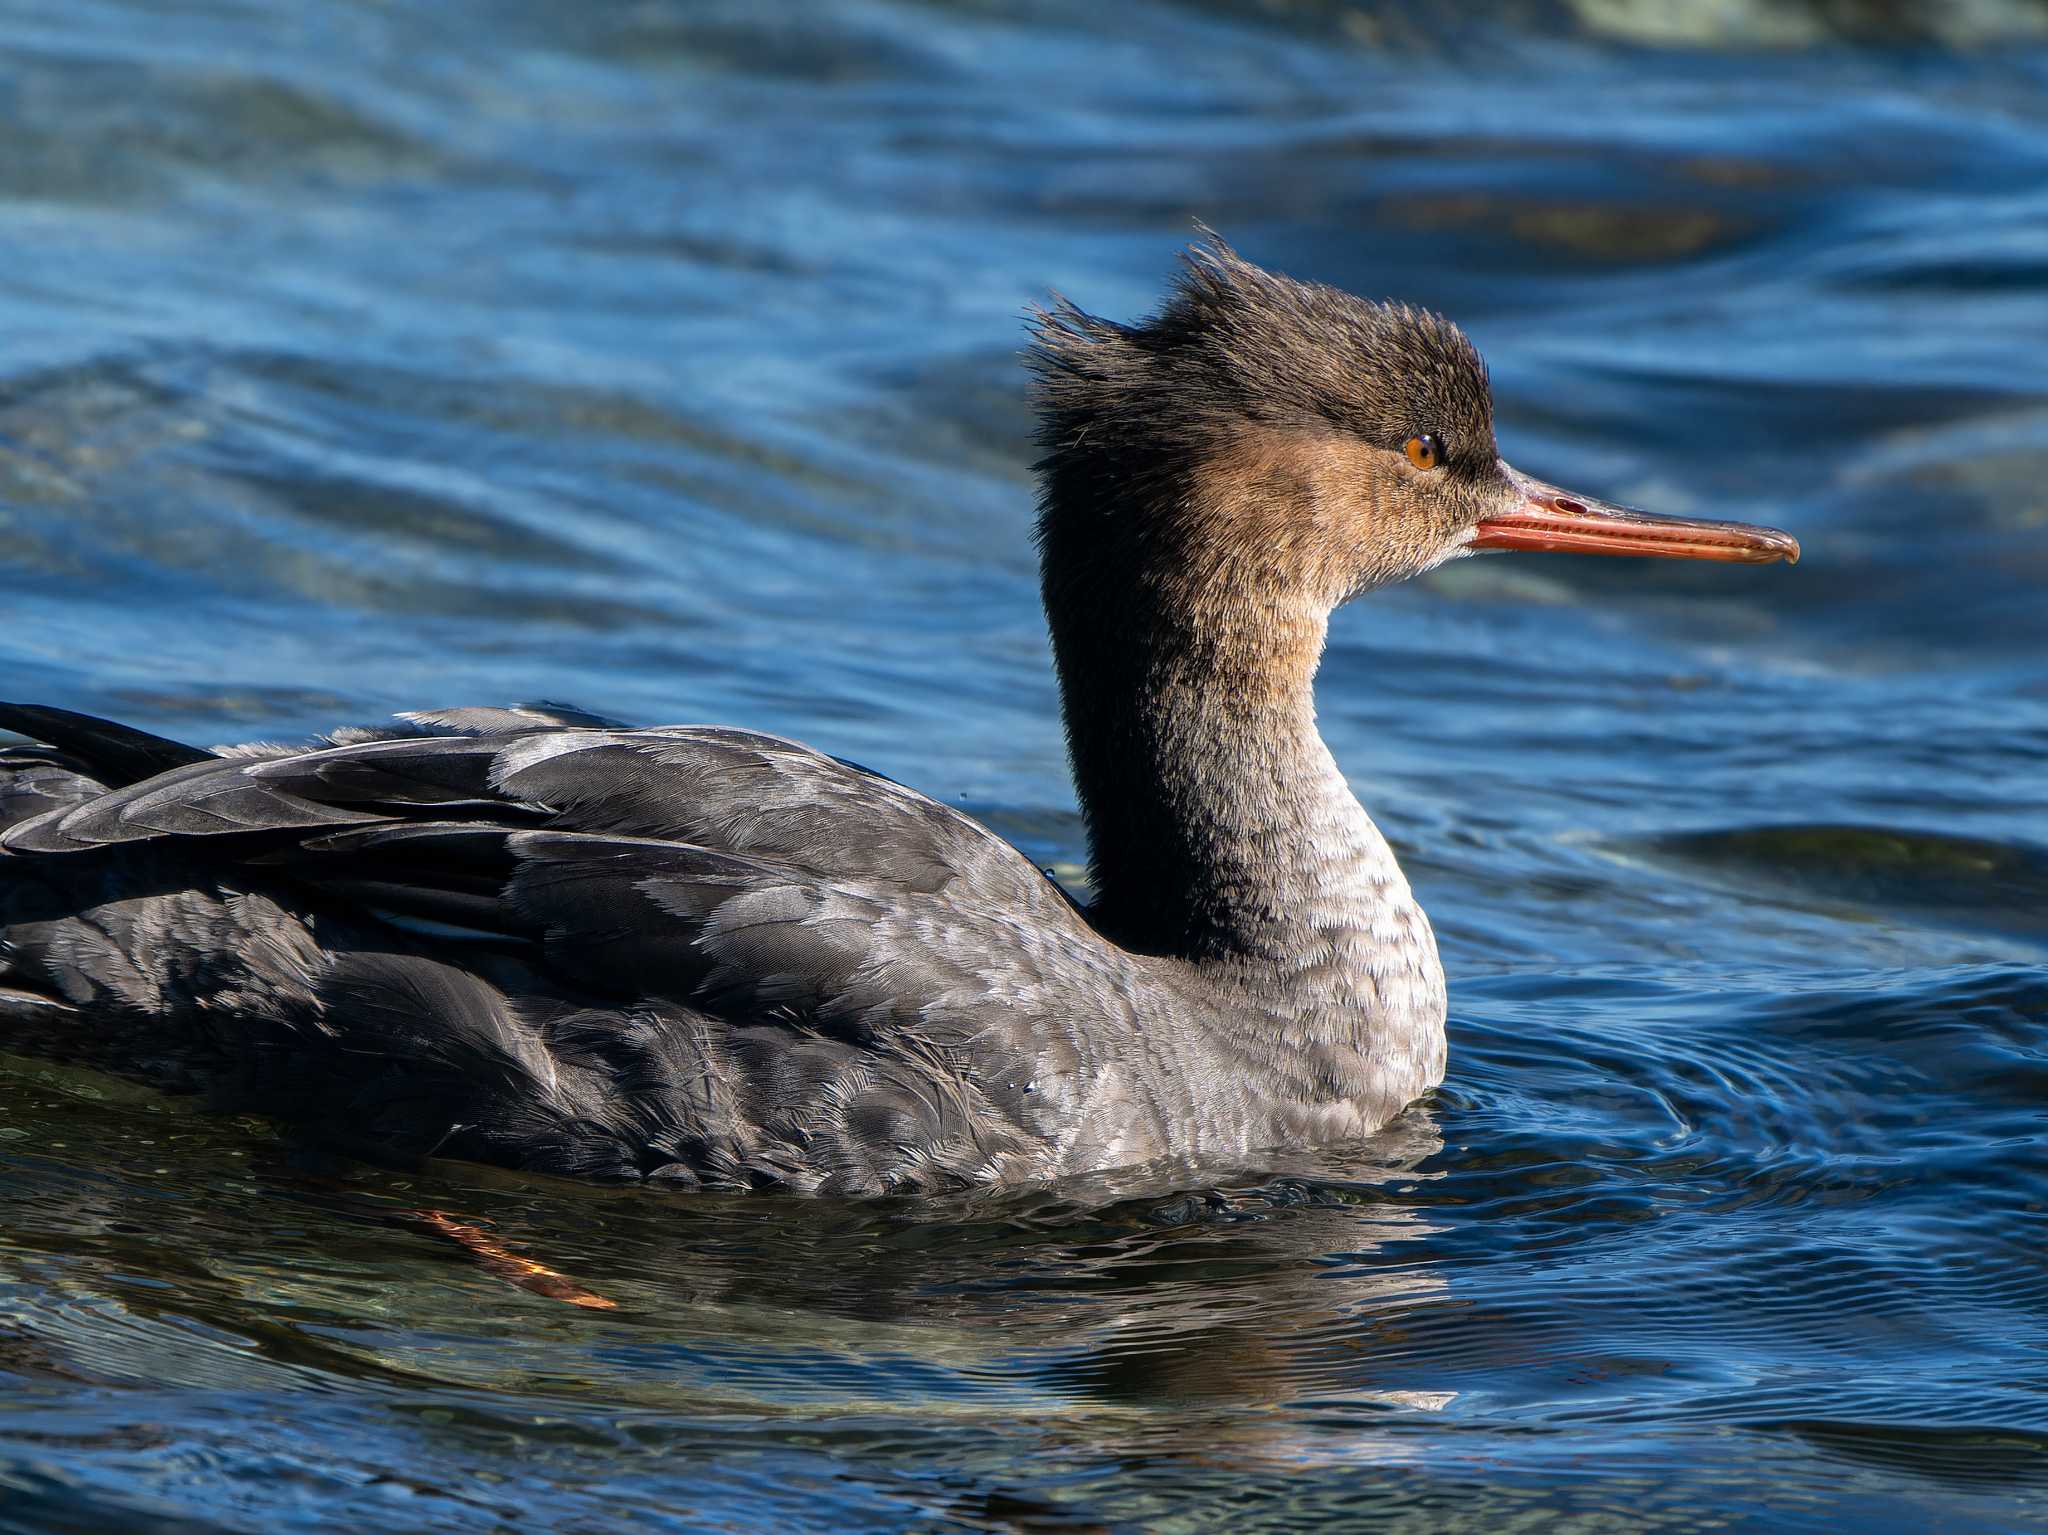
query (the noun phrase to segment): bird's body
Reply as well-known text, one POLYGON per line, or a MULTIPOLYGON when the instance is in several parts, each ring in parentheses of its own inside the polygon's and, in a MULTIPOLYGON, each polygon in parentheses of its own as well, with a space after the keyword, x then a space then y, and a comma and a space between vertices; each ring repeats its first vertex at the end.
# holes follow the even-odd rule
POLYGON ((1426 924, 1376 833, 1357 852, 1378 925, 1405 938, 1400 965, 1374 981, 1385 1009, 1407 1009, 1417 1050, 1376 1058, 1349 1042, 1290 1038, 1278 988, 1109 944, 1045 874, 974 820, 887 780, 775 737, 714 728, 625 729, 537 708, 420 716, 421 732, 298 751, 204 759, 121 786, 61 776, 111 730, 43 712, 0 716, 73 750, 18 749, 0 762, 36 823, 13 831, 0 904, 6 939, 0 1026, 20 1038, 290 1119, 351 1150, 455 1155, 561 1174, 862 1193, 962 1183, 1029 1181, 1168 1157, 1239 1162, 1266 1147, 1322 1143, 1368 1132, 1441 1076, 1443 985, 1426 924))
MULTIPOLYGON (((0 750, 0 1046, 67 1054, 289 1121, 337 1146, 382 1156, 455 1155, 547 1172, 711 1186, 862 1194, 1038 1180, 1167 1158, 1244 1163, 1269 1150, 1367 1135, 1443 1077, 1445 989, 1431 930, 1388 848, 1315 732, 1312 683, 1329 610, 1362 589, 1472 548, 1649 525, 1524 480, 1498 462, 1477 354, 1448 323, 1266 275, 1218 246, 1198 253, 1168 309, 1142 327, 1119 327, 1064 309, 1040 318, 1044 587, 1098 896, 1087 910, 974 820, 881 777, 777 737, 702 726, 638 730, 561 709, 449 710, 303 747, 200 751, 62 711, 0 705, 0 723, 45 744, 0 750), (1389 348, 1417 377, 1370 375, 1389 348)), ((1783 558, 1789 539, 1731 525, 1658 523, 1637 541, 1703 540, 1723 558, 1783 558)))

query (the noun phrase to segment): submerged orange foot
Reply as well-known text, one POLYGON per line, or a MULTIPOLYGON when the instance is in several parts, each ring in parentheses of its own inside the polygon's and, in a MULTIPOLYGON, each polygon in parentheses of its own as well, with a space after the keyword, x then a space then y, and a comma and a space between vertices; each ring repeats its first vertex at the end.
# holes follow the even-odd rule
POLYGON ((513 1253, 483 1229, 434 1210, 408 1211, 408 1217, 457 1243, 491 1273, 533 1293, 587 1309, 600 1310, 617 1309, 617 1302, 585 1289, 566 1276, 534 1260, 513 1253))

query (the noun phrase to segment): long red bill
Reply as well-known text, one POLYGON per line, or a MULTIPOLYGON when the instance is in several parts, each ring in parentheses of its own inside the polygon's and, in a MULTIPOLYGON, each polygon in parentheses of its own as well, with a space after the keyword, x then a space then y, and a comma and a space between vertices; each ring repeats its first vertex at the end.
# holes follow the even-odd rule
POLYGON ((1781 560, 1796 564, 1801 550, 1793 535, 1771 528, 1734 522, 1659 516, 1576 495, 1532 479, 1510 468, 1506 471, 1520 498, 1501 513, 1478 522, 1468 547, 1475 550, 1503 549, 1765 563, 1781 560))

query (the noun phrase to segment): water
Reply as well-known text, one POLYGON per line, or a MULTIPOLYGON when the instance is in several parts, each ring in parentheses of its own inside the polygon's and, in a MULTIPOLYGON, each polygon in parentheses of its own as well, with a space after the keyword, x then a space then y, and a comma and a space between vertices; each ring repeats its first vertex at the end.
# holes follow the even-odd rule
POLYGON ((984 1205, 841 1206, 621 1194, 437 1163, 414 1174, 306 1164, 268 1127, 16 1057, 0 1068, 0 1530, 954 1529, 977 1530, 2015 1530, 2048 1528, 2048 600, 2048 14, 2029 6, 1505 4, 1455 21, 1424 5, 855 5, 70 3, 0 7, 0 649, 8 691, 203 740, 293 735, 406 707, 552 696, 642 720, 726 719, 796 735, 962 803, 1056 867, 1082 856, 1034 594, 1018 310, 1051 286, 1118 317, 1144 311, 1198 215, 1270 265, 1452 312, 1490 356, 1509 458, 1592 494, 1790 527, 1808 551, 1797 570, 1512 558, 1466 561, 1341 613, 1320 690, 1326 733, 1435 915, 1453 988, 1450 1081, 1371 1146, 1172 1188, 1105 1183, 984 1205), (429 1211, 564 1276, 545 1295, 434 1226, 429 1211))

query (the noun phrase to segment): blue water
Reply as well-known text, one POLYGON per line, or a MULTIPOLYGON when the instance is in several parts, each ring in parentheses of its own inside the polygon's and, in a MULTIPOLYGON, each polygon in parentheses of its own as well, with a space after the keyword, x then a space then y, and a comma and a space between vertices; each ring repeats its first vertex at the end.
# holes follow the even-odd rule
POLYGON ((1432 911, 1452 981, 1452 1066, 1446 1086, 1371 1145, 1177 1190, 1101 1184, 987 1205, 858 1206, 625 1194, 436 1163, 413 1174, 306 1163, 277 1132, 78 1070, 0 1057, 0 1531, 853 1530, 2048 1530, 2048 13, 2033 5, 1549 5, 1153 4, 238 4, 228 0, 0 3, 0 666, 8 692, 204 741, 291 736, 404 708, 553 696, 640 721, 727 720, 796 735, 964 805, 1057 869, 1083 857, 1035 595, 1018 312, 1053 286, 1114 317, 1145 311, 1198 216, 1268 265, 1451 312, 1490 357, 1507 456, 1542 477, 1643 506, 1781 524, 1806 544, 1798 568, 1671 567, 1526 556, 1464 561, 1340 613, 1319 691, 1326 735, 1432 911), (420 1219, 439 1210, 617 1305, 601 1312, 538 1293, 420 1219))

